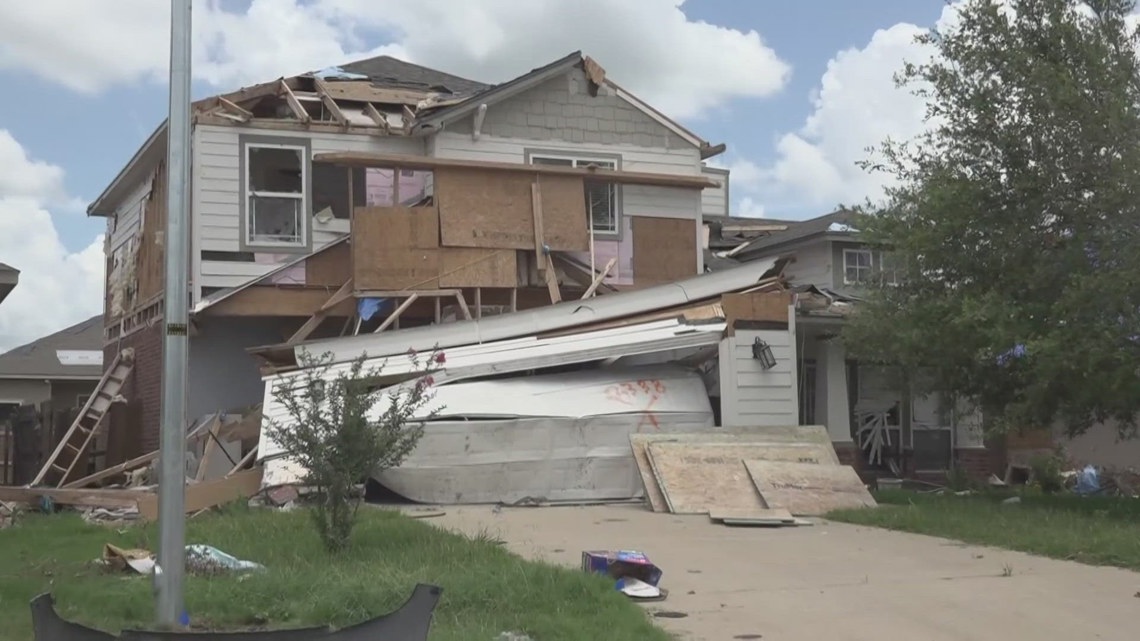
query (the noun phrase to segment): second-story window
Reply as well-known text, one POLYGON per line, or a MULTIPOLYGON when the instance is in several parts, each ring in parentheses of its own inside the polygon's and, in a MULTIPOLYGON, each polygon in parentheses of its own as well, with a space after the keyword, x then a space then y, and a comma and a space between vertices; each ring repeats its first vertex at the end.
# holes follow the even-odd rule
POLYGON ((245 243, 250 246, 273 248, 293 248, 306 246, 306 187, 308 180, 305 170, 305 147, 273 144, 250 143, 245 146, 245 197, 246 219, 244 223, 245 243))
POLYGON ((868 249, 843 249, 844 283, 849 285, 869 282, 873 274, 873 252, 868 249))
MULTIPOLYGON (((585 185, 585 202, 595 234, 602 235, 616 235, 619 231, 619 211, 616 185, 612 183, 595 182, 586 180, 585 185)), ((572 167, 585 167, 593 165, 599 168, 613 170, 617 168, 615 160, 606 160, 584 157, 571 157, 540 155, 531 155, 531 163, 572 167)))

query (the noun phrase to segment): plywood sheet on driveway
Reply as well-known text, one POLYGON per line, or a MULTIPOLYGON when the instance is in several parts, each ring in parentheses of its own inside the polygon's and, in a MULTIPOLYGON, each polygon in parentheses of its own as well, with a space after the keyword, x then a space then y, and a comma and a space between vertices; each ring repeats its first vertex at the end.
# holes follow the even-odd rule
POLYGON ((773 460, 756 460, 749 458, 744 464, 755 486, 769 507, 785 509, 797 516, 818 516, 833 510, 877 506, 875 501, 852 467, 846 466, 828 466, 773 460))

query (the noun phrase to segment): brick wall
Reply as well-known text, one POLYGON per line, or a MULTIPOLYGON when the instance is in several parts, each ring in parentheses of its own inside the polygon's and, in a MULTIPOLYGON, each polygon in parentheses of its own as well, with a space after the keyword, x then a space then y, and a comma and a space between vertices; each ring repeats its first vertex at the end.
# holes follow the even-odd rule
POLYGON ((958 467, 962 469, 970 478, 982 480, 986 479, 993 472, 991 461, 992 457, 990 451, 985 448, 964 448, 955 450, 955 456, 958 467))
POLYGON ((857 472, 861 471, 863 458, 857 446, 852 442, 844 442, 840 443, 833 443, 833 446, 839 459, 841 465, 845 465, 853 467, 857 472))
MULTIPOLYGON (((157 450, 159 445, 162 372, 162 326, 161 319, 156 319, 150 326, 134 333, 104 348, 104 362, 109 365, 119 350, 129 347, 134 348, 134 368, 121 393, 128 401, 140 403, 142 424, 141 441, 138 450, 144 453, 157 450)), ((111 430, 120 431, 128 428, 120 421, 113 421, 110 425, 111 430)))

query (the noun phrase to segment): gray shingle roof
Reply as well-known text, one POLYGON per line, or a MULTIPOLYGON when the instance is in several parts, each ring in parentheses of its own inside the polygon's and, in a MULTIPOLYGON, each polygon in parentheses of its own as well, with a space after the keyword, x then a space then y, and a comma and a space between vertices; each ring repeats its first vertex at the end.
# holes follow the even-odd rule
POLYGON ((486 90, 490 85, 403 61, 391 56, 380 56, 339 65, 345 72, 367 75, 375 86, 444 90, 456 95, 470 95, 486 90))
POLYGON ((83 350, 102 351, 103 343, 103 315, 101 314, 82 322, 8 351, 0 356, 0 378, 37 378, 44 379, 63 378, 67 379, 82 378, 97 379, 101 377, 103 372, 102 366, 86 365, 63 365, 57 355, 57 350, 83 350))
POLYGON ((848 225, 854 221, 856 214, 848 210, 840 210, 815 218, 798 222, 792 221, 782 221, 788 224, 788 230, 781 232, 774 232, 770 235, 759 238, 749 244, 748 248, 741 251, 738 257, 754 254, 763 250, 787 245, 810 237, 827 233, 849 234, 852 232, 828 232, 832 224, 848 225))

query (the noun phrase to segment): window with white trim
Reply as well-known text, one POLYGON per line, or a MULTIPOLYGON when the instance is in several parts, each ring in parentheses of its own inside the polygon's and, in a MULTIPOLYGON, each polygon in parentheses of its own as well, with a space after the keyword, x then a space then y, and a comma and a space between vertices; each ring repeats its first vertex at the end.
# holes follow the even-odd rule
POLYGON ((308 183, 305 160, 306 148, 301 146, 252 142, 246 144, 244 149, 246 174, 244 178, 245 198, 245 244, 249 246, 290 248, 306 246, 306 191, 308 183))
MULTIPOLYGON (((617 190, 616 184, 585 180, 585 201, 595 235, 617 235, 620 229, 617 190)), ((530 159, 532 164, 539 164, 572 167, 586 167, 591 165, 604 169, 617 170, 617 163, 613 160, 604 160, 585 157, 542 155, 534 154, 530 159)))
POLYGON ((848 285, 865 283, 869 282, 873 274, 873 252, 869 249, 843 249, 844 283, 848 285))

